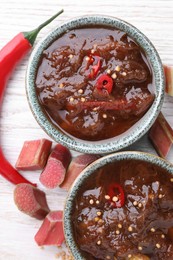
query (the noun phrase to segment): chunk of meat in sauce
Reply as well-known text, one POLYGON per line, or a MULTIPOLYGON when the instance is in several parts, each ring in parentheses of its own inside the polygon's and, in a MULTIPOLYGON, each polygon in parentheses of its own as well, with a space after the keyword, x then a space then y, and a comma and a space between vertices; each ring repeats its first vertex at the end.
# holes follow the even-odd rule
MULTIPOLYGON (((102 119, 103 117, 110 122, 111 127, 111 121, 120 118, 127 119, 131 116, 139 115, 143 114, 146 109, 152 104, 154 96, 146 94, 141 99, 141 95, 135 96, 131 99, 129 101, 125 100, 102 101, 102 96, 100 97, 101 101, 88 101, 82 102, 80 101, 76 103, 68 103, 66 106, 68 113, 67 117, 68 121, 68 125, 66 129, 68 132, 68 129, 74 130, 77 128, 81 130, 82 128, 83 135, 87 136, 91 136, 95 137, 100 132, 104 130, 105 125, 102 119), (82 113, 83 114, 82 118, 77 116, 82 113), (99 115, 98 110, 102 111, 101 115, 99 115), (89 122, 92 121, 92 124, 86 122, 89 122)), ((107 128, 109 131, 109 126, 107 128)))
POLYGON ((128 101, 129 100, 123 99, 119 100, 103 101, 102 102, 98 101, 90 101, 80 102, 82 101, 72 104, 73 103, 69 104, 69 102, 66 107, 69 110, 75 110, 77 107, 76 111, 75 116, 85 109, 91 110, 90 109, 98 108, 104 111, 107 111, 112 110, 123 116, 123 114, 132 115, 138 115, 142 113, 150 106, 153 101, 154 97, 150 94, 146 94, 142 96, 141 95, 133 97, 128 101))

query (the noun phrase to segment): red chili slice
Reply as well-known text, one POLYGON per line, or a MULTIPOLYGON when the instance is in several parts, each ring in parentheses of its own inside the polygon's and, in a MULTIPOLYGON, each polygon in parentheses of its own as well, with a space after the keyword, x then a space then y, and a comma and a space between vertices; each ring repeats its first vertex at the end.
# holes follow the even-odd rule
POLYGON ((101 67, 101 59, 99 55, 89 55, 89 59, 90 58, 88 62, 92 64, 91 70, 89 76, 87 77, 92 78, 96 77, 96 76, 99 71, 101 67))
POLYGON ((109 76, 105 74, 103 75, 102 75, 98 78, 96 86, 98 90, 105 91, 105 90, 110 94, 112 92, 113 84, 113 79, 109 76))
POLYGON ((110 185, 108 189, 108 194, 110 197, 111 203, 113 203, 113 205, 117 208, 123 207, 125 202, 125 198, 124 191, 121 185, 117 183, 114 183, 110 185), (115 201, 113 200, 114 196, 116 198, 117 196, 117 201, 115 201))

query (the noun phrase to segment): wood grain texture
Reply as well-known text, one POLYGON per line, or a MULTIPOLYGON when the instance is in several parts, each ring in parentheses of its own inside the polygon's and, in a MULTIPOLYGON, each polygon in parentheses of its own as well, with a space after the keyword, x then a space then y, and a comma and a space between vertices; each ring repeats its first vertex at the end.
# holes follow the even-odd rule
MULTIPOLYGON (((38 40, 42 38, 49 31, 62 22, 74 17, 86 14, 104 14, 118 17, 127 21, 139 28, 142 32, 148 36, 155 46, 159 53, 163 62, 169 64, 173 64, 173 0, 130 0, 113 0, 101 1, 85 0, 81 1, 77 0, 72 1, 68 0, 24 0, 0 0, 0 30, 1 36, 0 49, 13 37, 20 31, 27 31, 34 28, 63 7, 65 11, 62 15, 40 32, 38 40)), ((33 219, 19 212, 13 202, 13 192, 14 186, 6 181, 0 175, 0 260, 6 259, 9 260, 23 260, 56 259, 57 248, 53 247, 41 249, 36 245, 33 238, 42 222, 33 219)), ((16 69, 9 81, 1 112, 0 121, 1 144, 8 159, 14 165, 24 140, 42 138, 47 136, 40 128, 33 117, 28 105, 25 93, 25 75, 29 53, 22 62, 16 69)), ((58 189, 54 191, 46 191, 49 205, 52 210, 58 209, 62 209, 66 195, 64 191, 58 189)), ((168 121, 173 127, 173 98, 166 96, 162 110, 168 121)), ((146 135, 142 139, 132 146, 127 150, 139 150, 154 153, 155 152, 146 135)), ((23 173, 28 179, 37 181, 39 177, 39 172, 33 173, 23 173)), ((172 152, 170 154, 168 160, 173 161, 172 152)), ((78 153, 73 153, 74 156, 78 153)))

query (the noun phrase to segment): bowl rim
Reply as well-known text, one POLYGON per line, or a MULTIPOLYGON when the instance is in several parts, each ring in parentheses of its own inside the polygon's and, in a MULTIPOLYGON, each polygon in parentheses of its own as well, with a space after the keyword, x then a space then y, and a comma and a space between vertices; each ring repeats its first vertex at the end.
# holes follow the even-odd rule
POLYGON ((104 15, 88 15, 80 17, 74 18, 63 23, 56 27, 51 31, 41 40, 37 44, 33 50, 29 59, 26 74, 26 93, 28 102, 31 110, 36 120, 41 127, 52 139, 73 150, 84 153, 103 154, 114 152, 127 147, 141 138, 150 128, 156 119, 161 109, 163 103, 164 97, 165 80, 163 68, 161 60, 157 51, 149 39, 137 28, 124 20, 115 17, 104 15), (34 83, 37 66, 43 50, 56 39, 68 30, 85 25, 86 24, 96 24, 112 26, 124 31, 128 33, 143 49, 147 55, 152 66, 155 80, 155 85, 157 85, 155 99, 152 105, 143 117, 133 126, 127 131, 119 136, 101 141, 87 141, 75 138, 63 132, 55 127, 49 120, 41 109, 35 90, 35 85, 34 83))
POLYGON ((82 254, 80 250, 76 244, 72 233, 72 224, 70 220, 72 210, 76 194, 77 194, 78 190, 84 181, 90 176, 94 173, 94 171, 103 166, 109 163, 119 161, 131 159, 148 162, 154 165, 157 165, 163 169, 164 169, 173 175, 173 164, 160 157, 156 155, 144 152, 132 151, 122 151, 124 152, 119 152, 107 155, 98 159, 85 168, 81 173, 76 179, 72 185, 69 191, 65 201, 63 215, 63 225, 66 243, 71 253, 75 258, 75 259, 82 260, 86 260, 82 254))

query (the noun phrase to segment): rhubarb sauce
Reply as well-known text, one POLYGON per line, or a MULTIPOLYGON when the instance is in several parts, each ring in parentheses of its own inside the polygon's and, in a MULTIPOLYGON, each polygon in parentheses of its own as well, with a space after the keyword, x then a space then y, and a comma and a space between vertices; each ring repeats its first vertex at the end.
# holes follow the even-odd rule
POLYGON ((108 27, 88 27, 68 31, 51 44, 43 53, 39 64, 35 82, 38 99, 44 112, 52 123, 58 128, 72 136, 84 140, 95 141, 108 139, 116 136, 126 131, 139 120, 150 107, 154 99, 154 83, 151 67, 146 56, 140 47, 124 32, 108 27))
POLYGON ((160 259, 165 260, 169 260, 173 259, 173 179, 172 174, 150 163, 146 162, 131 160, 124 160, 126 161, 117 162, 104 166, 94 172, 80 187, 76 196, 73 207, 72 218, 73 231, 76 243, 84 256, 87 260, 101 259, 120 260, 156 260, 160 259))

